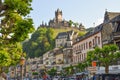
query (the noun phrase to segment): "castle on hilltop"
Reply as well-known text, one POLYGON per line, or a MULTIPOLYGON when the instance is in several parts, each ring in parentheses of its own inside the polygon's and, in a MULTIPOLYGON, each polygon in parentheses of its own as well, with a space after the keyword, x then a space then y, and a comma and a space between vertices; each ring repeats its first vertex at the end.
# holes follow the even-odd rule
POLYGON ((58 9, 55 11, 55 18, 53 18, 53 19, 49 21, 48 26, 46 23, 42 22, 43 23, 39 26, 43 27, 47 27, 46 26, 55 28, 63 26, 65 27, 69 27, 69 22, 65 20, 63 20, 62 15, 62 10, 58 9))
MULTIPOLYGON (((67 27, 71 27, 69 21, 64 20, 62 16, 63 15, 62 10, 58 9, 55 11, 55 18, 54 18, 48 22, 48 26, 47 23, 41 22, 43 23, 39 26, 42 27, 50 27, 54 28, 67 27)), ((81 24, 80 24, 78 28, 80 30, 85 30, 84 26, 81 24)))
POLYGON ((62 15, 62 10, 57 9, 57 11, 55 11, 55 18, 54 19, 49 21, 49 26, 52 27, 59 27, 64 26, 65 27, 69 27, 69 22, 65 20, 63 20, 62 15))

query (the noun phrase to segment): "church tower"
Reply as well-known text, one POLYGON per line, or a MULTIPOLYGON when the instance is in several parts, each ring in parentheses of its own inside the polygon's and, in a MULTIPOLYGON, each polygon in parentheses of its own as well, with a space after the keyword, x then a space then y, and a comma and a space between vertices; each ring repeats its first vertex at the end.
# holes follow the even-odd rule
POLYGON ((56 12, 55 10, 55 18, 57 23, 61 22, 62 20, 62 11, 58 9, 57 10, 56 12))

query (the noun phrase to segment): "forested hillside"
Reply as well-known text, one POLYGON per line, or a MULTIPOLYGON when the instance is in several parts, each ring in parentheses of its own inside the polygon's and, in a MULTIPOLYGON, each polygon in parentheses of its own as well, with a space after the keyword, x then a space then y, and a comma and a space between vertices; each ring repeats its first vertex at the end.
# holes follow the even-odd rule
POLYGON ((56 28, 39 28, 31 35, 31 39, 30 39, 27 41, 23 42, 23 51, 27 53, 27 56, 33 58, 33 57, 37 57, 41 56, 46 52, 54 48, 55 46, 55 38, 59 32, 65 32, 70 30, 74 30, 74 31, 79 33, 79 36, 84 34, 85 32, 86 31, 81 31, 71 28, 65 28, 67 29, 59 28, 54 29, 56 28))

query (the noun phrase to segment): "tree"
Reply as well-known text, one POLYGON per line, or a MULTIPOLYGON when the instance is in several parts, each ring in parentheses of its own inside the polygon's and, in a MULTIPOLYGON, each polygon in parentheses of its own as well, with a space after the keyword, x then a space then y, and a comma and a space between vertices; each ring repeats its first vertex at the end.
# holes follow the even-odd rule
POLYGON ((31 39, 30 39, 27 41, 23 43, 23 51, 27 53, 28 56, 33 58, 34 57, 38 57, 44 55, 42 54, 54 48, 55 44, 54 46, 53 32, 53 29, 51 28, 39 28, 32 34, 31 39))
POLYGON ((72 27, 73 21, 71 20, 69 20, 69 26, 72 27))
POLYGON ((116 62, 117 60, 120 56, 120 52, 118 51, 118 47, 116 45, 112 44, 111 45, 107 45, 103 46, 103 48, 96 47, 95 50, 89 51, 86 53, 88 54, 87 57, 87 61, 89 62, 96 61, 100 63, 100 65, 104 66, 105 68, 105 73, 109 73, 109 67, 111 64, 112 63, 116 62))
POLYGON ((72 24, 76 27, 78 27, 79 23, 78 24, 77 22, 72 24))
POLYGON ((31 18, 27 17, 26 17, 30 12, 32 10, 31 5, 32 0, 0 0, 0 20, 1 18, 0 27, 0 73, 2 72, 2 68, 6 66, 14 65, 19 62, 21 55, 23 55, 22 48, 20 45, 22 45, 19 42, 23 41, 30 36, 28 34, 34 31, 33 22, 31 18))
POLYGON ((52 76, 55 76, 57 74, 57 70, 55 68, 51 68, 53 69, 50 69, 47 73, 52 76))
POLYGON ((84 62, 83 63, 79 63, 76 65, 76 69, 79 73, 80 72, 84 71, 87 66, 88 65, 84 62))

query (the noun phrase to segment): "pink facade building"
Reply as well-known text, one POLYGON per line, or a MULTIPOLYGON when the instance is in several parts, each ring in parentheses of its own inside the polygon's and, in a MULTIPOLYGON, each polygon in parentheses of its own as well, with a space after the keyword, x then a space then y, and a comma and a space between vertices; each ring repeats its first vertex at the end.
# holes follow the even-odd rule
POLYGON ((102 28, 102 24, 98 26, 93 30, 94 31, 89 32, 83 36, 76 39, 76 41, 73 45, 73 64, 75 64, 81 62, 82 62, 86 59, 87 55, 87 51, 92 50, 97 46, 101 48, 102 48, 101 32, 102 28))

